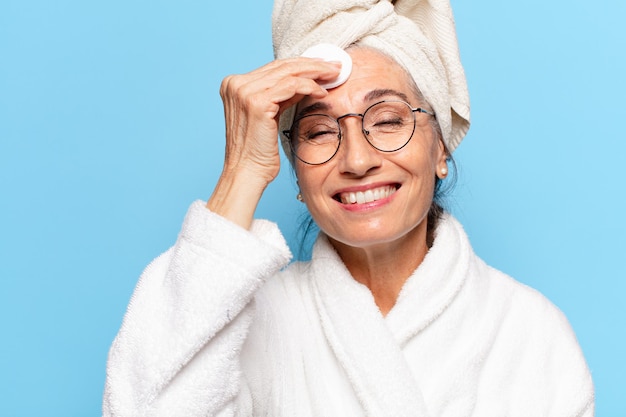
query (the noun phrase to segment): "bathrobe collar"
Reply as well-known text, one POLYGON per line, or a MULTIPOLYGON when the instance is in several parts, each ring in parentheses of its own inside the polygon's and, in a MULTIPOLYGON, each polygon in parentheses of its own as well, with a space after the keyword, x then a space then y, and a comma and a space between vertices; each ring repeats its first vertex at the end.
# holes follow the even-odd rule
POLYGON ((386 318, 382 316, 368 288, 354 280, 326 237, 321 234, 314 246, 310 274, 311 283, 316 299, 316 305, 325 334, 338 360, 342 365, 352 384, 354 389, 368 416, 427 416, 428 412, 421 392, 401 351, 406 343, 440 316, 452 302, 465 281, 472 252, 467 238, 460 225, 452 216, 446 215, 439 223, 434 243, 420 266, 407 280, 395 305, 386 318))

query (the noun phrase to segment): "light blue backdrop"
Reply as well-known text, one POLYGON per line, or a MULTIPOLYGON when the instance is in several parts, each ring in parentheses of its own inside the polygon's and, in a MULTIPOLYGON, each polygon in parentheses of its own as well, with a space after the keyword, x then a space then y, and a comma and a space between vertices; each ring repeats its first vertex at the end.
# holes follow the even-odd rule
MULTIPOLYGON (((119 326, 134 284, 144 266, 173 242, 187 207, 195 199, 206 199, 220 172, 224 134, 218 86, 225 74, 249 71, 272 58, 270 28, 271 1, 153 1, 1 0, 0 5, 0 309, 0 416, 99 416, 107 350, 119 326)), ((598 416, 626 416, 625 360, 626 290, 623 156, 626 150, 624 129, 626 2, 620 1, 453 1, 472 100, 473 127, 456 154, 461 176, 450 207, 464 224, 477 251, 486 261, 545 293, 566 313, 575 329, 596 381, 598 416)), ((278 221, 292 243, 300 208, 289 171, 284 168, 276 184, 270 187, 258 210, 258 215, 278 221)))

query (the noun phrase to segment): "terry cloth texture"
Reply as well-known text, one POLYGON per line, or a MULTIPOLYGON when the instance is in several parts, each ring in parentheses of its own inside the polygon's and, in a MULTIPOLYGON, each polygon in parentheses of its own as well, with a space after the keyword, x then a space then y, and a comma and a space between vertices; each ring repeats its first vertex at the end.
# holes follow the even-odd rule
MULTIPOLYGON (((457 147, 469 129, 470 123, 470 105, 465 75, 460 59, 453 15, 449 0, 399 0, 395 1, 381 0, 275 0, 273 14, 273 34, 274 54, 277 59, 300 56, 310 46, 320 43, 332 43, 344 49, 355 43, 372 47, 385 53, 393 58, 408 71, 435 112, 442 131, 444 141, 451 153, 457 147)), ((283 113, 280 119, 280 131, 289 129, 294 117, 295 105, 283 113)), ((287 155, 292 158, 287 138, 283 137, 282 143, 287 155)))
POLYGON ((385 317, 380 313, 368 288, 355 281, 323 234, 316 241, 311 262, 287 264, 291 255, 275 224, 256 220, 250 233, 212 213, 199 201, 190 208, 175 246, 155 260, 142 275, 109 356, 103 411, 105 417, 297 416, 302 417, 339 416, 395 417, 462 416, 538 416, 593 417, 594 397, 591 376, 571 328, 562 313, 540 294, 487 265, 474 254, 461 225, 449 215, 437 227, 434 244, 417 270, 408 278, 393 309, 385 317))

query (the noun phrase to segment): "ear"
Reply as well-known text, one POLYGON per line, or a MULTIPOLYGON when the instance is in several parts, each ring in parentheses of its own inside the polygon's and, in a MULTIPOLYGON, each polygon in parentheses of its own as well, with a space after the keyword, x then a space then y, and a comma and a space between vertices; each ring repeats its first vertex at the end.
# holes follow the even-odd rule
POLYGON ((443 180, 447 177, 448 173, 448 166, 447 162, 448 160, 449 154, 442 140, 438 140, 438 151, 436 167, 436 173, 437 177, 443 180))

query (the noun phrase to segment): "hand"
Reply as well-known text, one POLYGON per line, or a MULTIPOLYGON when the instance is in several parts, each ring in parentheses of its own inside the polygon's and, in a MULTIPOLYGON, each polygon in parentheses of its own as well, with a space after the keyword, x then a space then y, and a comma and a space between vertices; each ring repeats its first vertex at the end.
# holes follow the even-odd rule
POLYGON ((280 167, 278 143, 278 120, 282 111, 298 102, 306 95, 321 99, 327 95, 327 91, 314 80, 331 80, 339 74, 341 64, 308 58, 294 58, 274 61, 247 74, 227 76, 222 83, 220 92, 224 105, 226 128, 226 149, 224 169, 214 192, 207 205, 212 210, 248 228, 260 197, 267 186, 277 175, 280 167))
POLYGON ((282 111, 301 100, 306 94, 320 99, 326 96, 327 91, 318 85, 315 80, 326 80, 337 76, 340 69, 339 64, 325 62, 320 60, 304 58, 274 61, 256 70, 244 75, 234 75, 226 77, 222 83, 220 93, 224 104, 226 127, 226 145, 225 170, 250 170, 258 178, 269 183, 275 178, 279 171, 278 132, 278 119, 282 111))

